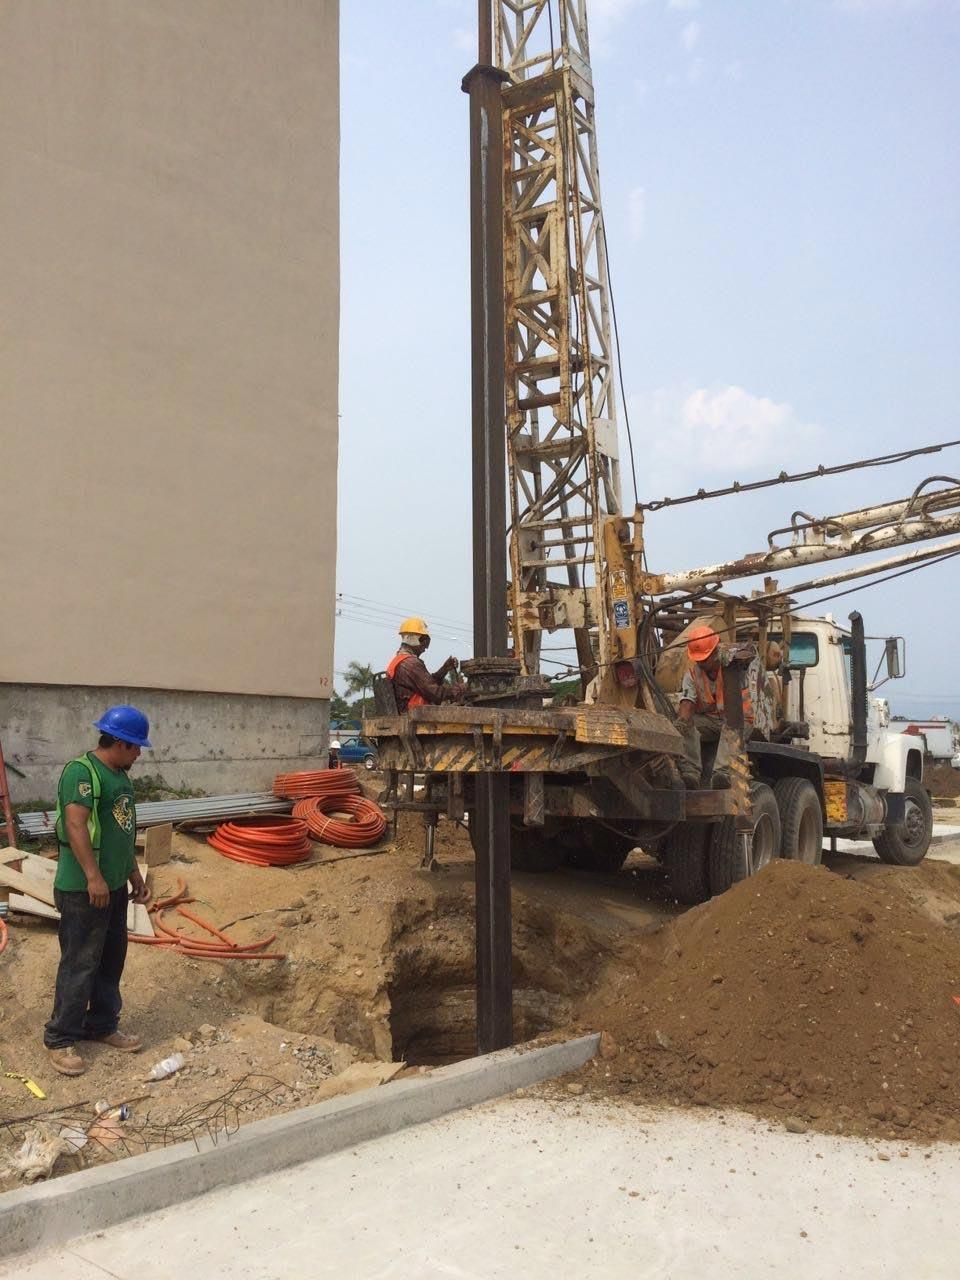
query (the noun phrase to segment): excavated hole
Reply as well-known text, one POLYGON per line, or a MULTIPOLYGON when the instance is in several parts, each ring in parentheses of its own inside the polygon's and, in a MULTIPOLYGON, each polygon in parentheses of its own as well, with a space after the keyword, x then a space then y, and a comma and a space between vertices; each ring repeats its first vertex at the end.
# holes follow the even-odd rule
MULTIPOLYGON (((410 922, 401 927, 393 957, 393 972, 387 986, 389 1023, 394 1059, 413 1065, 441 1065, 476 1055, 476 997, 474 983, 474 921, 459 902, 453 911, 410 922)), ((580 992, 599 961, 594 941, 564 950, 561 944, 571 942, 553 919, 521 909, 514 926, 514 1040, 520 1042, 563 1027, 571 1018, 573 996, 580 992)))
MULTIPOLYGON (((397 958, 397 973, 387 989, 391 1007, 389 1020, 394 1060, 404 1059, 409 1065, 438 1065, 458 1061, 476 1054, 476 999, 472 976, 434 971, 425 973, 415 956, 401 954, 397 958)), ((570 1015, 570 1002, 565 996, 547 992, 535 987, 514 986, 514 1038, 518 1041, 528 1040, 563 1025, 570 1015)))
MULTIPOLYGON (((252 966, 229 972, 225 984, 240 1007, 288 1030, 331 1038, 354 1047, 361 1055, 405 1061, 411 1065, 437 1065, 461 1060, 476 1054, 473 896, 451 892, 434 900, 402 901, 384 909, 390 914, 362 956, 352 944, 349 958, 335 931, 317 932, 312 956, 301 954, 293 971, 257 974, 252 966)), ((513 939, 514 1037, 518 1043, 569 1026, 576 997, 589 990, 609 953, 603 941, 579 919, 521 901, 514 903, 513 939)))

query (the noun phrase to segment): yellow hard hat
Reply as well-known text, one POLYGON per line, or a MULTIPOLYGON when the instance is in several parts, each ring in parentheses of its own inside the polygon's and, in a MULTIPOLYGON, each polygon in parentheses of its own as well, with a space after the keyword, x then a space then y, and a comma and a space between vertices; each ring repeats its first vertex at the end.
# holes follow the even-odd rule
POLYGON ((421 617, 408 617, 399 625, 399 634, 403 635, 410 634, 414 634, 424 636, 429 636, 429 631, 426 622, 421 617))

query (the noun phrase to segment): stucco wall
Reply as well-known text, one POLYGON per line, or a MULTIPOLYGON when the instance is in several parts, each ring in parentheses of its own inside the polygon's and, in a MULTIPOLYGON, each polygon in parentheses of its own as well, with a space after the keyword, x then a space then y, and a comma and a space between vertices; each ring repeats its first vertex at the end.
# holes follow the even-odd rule
POLYGON ((55 803, 57 782, 66 760, 96 745, 98 735, 92 724, 106 706, 129 698, 149 716, 152 750, 145 750, 134 768, 133 775, 160 775, 169 786, 220 794, 270 790, 277 773, 326 768, 329 716, 329 700, 111 688, 101 689, 7 684, 0 685, 0 721, 13 803, 31 800, 55 803))
POLYGON ((4 619, 0 681, 328 698, 332 663, 337 441, 338 233, 338 45, 337 0, 0 0, 0 395, 4 488, 4 619))

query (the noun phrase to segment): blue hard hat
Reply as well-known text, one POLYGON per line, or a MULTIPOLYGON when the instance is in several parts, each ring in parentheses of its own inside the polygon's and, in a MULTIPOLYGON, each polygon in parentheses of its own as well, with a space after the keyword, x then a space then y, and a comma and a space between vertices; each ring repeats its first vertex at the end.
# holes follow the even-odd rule
POLYGON ((93 723, 95 728, 116 738, 139 747, 150 748, 151 744, 148 739, 149 723, 147 716, 141 710, 129 705, 117 705, 107 709, 97 722, 93 723))

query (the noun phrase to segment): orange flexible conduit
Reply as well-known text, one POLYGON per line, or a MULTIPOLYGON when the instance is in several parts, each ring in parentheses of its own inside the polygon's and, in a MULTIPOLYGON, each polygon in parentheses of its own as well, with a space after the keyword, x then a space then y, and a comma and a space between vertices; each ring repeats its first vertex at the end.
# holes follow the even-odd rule
POLYGON ((0 917, 0 954, 4 951, 7 945, 8 939, 8 932, 5 920, 0 917))
POLYGON ((362 848, 378 843, 386 830, 387 822, 383 813, 375 803, 359 795, 327 795, 300 800, 294 806, 294 816, 304 821, 312 837, 317 841, 344 848, 362 848))
POLYGON ((197 914, 184 909, 184 904, 193 902, 183 880, 179 880, 176 892, 168 897, 157 899, 149 908, 160 936, 128 935, 130 941, 162 948, 195 959, 224 960, 261 960, 286 959, 282 953, 272 953, 265 950, 276 939, 276 934, 254 942, 242 944, 232 939, 224 932, 197 914), (180 916, 212 935, 211 939, 195 937, 170 927, 163 918, 168 910, 176 910, 180 916))
POLYGON ((263 867, 291 865, 306 860, 312 852, 308 836, 307 824, 295 817, 283 816, 220 824, 212 835, 207 837, 207 842, 225 856, 235 861, 263 867))
POLYGON ((350 769, 341 768, 279 775, 274 780, 273 791, 276 796, 291 799, 308 798, 331 795, 359 794, 360 787, 356 777, 350 769))

